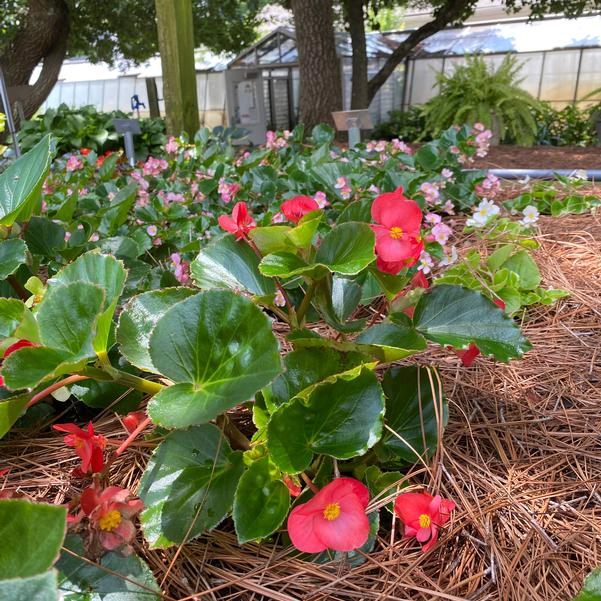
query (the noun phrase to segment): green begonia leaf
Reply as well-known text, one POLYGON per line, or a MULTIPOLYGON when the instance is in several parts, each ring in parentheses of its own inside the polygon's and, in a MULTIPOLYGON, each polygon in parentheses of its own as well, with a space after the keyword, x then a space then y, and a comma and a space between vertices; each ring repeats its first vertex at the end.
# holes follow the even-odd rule
POLYGON ((228 291, 210 290, 181 301, 169 309, 158 321, 151 335, 149 348, 152 363, 160 373, 175 383, 156 394, 148 405, 149 414, 155 422, 166 427, 184 428, 191 425, 206 422, 239 403, 250 399, 259 390, 271 382, 282 371, 278 343, 272 331, 270 320, 248 299, 228 291))
POLYGON ((478 292, 457 286, 447 285, 438 285, 423 294, 415 309, 413 320, 416 329, 426 338, 441 345, 450 345, 456 348, 467 348, 470 343, 475 343, 483 354, 495 356, 499 360, 504 361, 521 356, 532 347, 512 319, 506 316, 503 311, 487 298, 478 292))
POLYGON ((382 381, 382 386, 386 399, 386 408, 385 421, 388 426, 381 439, 375 447, 376 454, 381 462, 389 464, 406 463, 412 464, 432 456, 438 443, 439 421, 441 433, 448 419, 448 407, 445 399, 440 397, 438 386, 439 380, 433 372, 433 368, 413 366, 391 368, 386 373, 382 381), (428 374, 428 369, 432 369, 432 381, 435 387, 434 395, 428 374))
POLYGON ((57 601, 59 595, 57 585, 57 575, 55 569, 50 571, 26 578, 15 578, 7 580, 0 580, 0 601, 57 601))
POLYGON ((299 473, 310 465, 314 453, 326 454, 339 459, 346 459, 363 454, 381 438, 384 412, 384 399, 382 390, 374 373, 366 367, 360 367, 332 377, 308 390, 308 395, 302 395, 275 411, 268 425, 268 447, 271 457, 281 470, 287 473, 299 473))
POLYGON ((0 500, 0 579, 33 577, 49 570, 56 560, 65 536, 67 511, 66 507, 31 502, 19 499, 0 500))
POLYGON ((229 513, 232 507, 235 491, 244 468, 242 453, 232 451, 217 426, 206 424, 183 431, 173 432, 156 448, 151 457, 141 480, 139 494, 146 508, 141 515, 141 522, 146 539, 152 548, 164 547, 190 540, 219 524, 229 513))
POLYGON ((197 286, 202 289, 223 288, 246 291, 258 296, 272 295, 276 292, 274 282, 259 273, 259 259, 252 249, 244 241, 236 241, 235 236, 230 234, 212 242, 202 249, 191 265, 192 276, 197 286))
POLYGON ((264 538, 279 528, 287 516, 290 504, 290 494, 287 487, 281 479, 277 478, 277 471, 270 467, 269 457, 265 457, 253 463, 240 479, 234 500, 233 515, 238 540, 240 544, 253 540, 264 538))
POLYGON ((590 572, 585 578, 582 590, 579 593, 572 601, 601 601, 601 568, 598 567, 590 572))
POLYGON ((19 395, 5 399, 0 400, 0 439, 4 436, 23 413, 29 400, 29 395, 19 395))
POLYGON ((27 247, 24 241, 16 238, 5 240, 0 242, 0 280, 4 280, 9 276, 16 272, 20 265, 25 264, 27 259, 26 253, 27 251, 27 247))
POLYGON ((128 302, 121 313, 117 330, 117 339, 122 354, 131 364, 143 370, 156 372, 149 353, 150 336, 158 320, 176 303, 196 293, 193 289, 180 287, 151 291, 132 297, 128 302))

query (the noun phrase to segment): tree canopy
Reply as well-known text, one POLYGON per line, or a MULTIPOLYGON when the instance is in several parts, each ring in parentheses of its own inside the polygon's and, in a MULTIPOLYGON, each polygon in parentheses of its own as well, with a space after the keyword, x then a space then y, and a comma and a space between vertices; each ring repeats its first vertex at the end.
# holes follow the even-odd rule
MULTIPOLYGON (((0 0, 0 66, 4 71, 13 101, 18 99, 23 103, 26 116, 33 114, 48 95, 56 82, 62 61, 68 56, 85 56, 93 62, 104 61, 113 64, 123 60, 142 61, 158 52, 155 5, 154 0, 113 0, 106 2, 91 0, 0 0), (28 86, 33 70, 43 60, 42 74, 34 85, 28 86)), ((266 0, 193 0, 193 23, 196 43, 217 52, 227 51, 236 52, 253 42, 256 36, 257 14, 266 0)))

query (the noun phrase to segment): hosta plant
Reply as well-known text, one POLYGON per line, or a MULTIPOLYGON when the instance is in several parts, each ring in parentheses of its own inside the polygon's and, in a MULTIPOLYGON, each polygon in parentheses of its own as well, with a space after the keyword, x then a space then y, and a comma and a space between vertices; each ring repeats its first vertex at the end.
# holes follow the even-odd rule
MULTIPOLYGON (((481 292, 448 283, 431 286, 424 274, 424 253, 441 257, 448 234, 428 212, 424 198, 412 199, 391 180, 386 190, 327 214, 311 195, 284 196, 279 206, 280 223, 262 223, 242 200, 217 220, 223 232, 201 248, 191 263, 187 286, 166 286, 123 297, 131 274, 122 261, 98 247, 49 264, 48 278, 26 283, 35 292, 20 298, 0 298, 0 332, 4 357, 1 370, 0 434, 5 435, 26 409, 67 387, 74 396, 84 398, 93 387, 137 391, 121 444, 113 452, 93 425, 62 423, 55 426, 82 461, 72 476, 83 479, 82 494, 70 504, 70 533, 92 558, 131 550, 136 514, 148 544, 154 548, 183 544, 231 517, 240 543, 263 540, 286 528, 298 550, 310 554, 369 551, 378 529, 378 512, 371 509, 370 498, 394 488, 403 468, 429 457, 438 450, 449 410, 435 366, 393 363, 425 351, 430 343, 462 351, 475 344, 480 352, 502 361, 518 358, 531 347, 513 320, 481 292), (112 463, 151 424, 157 426, 157 441, 136 493, 110 485, 112 463), (240 428, 234 416, 242 410, 252 414, 253 428, 240 428)), ((40 190, 49 166, 47 140, 0 176, 3 189, 1 222, 10 229, 0 248, 5 255, 3 276, 11 278, 24 263, 32 268, 29 232, 39 208, 40 190)), ((448 520, 455 503, 424 493, 425 497, 398 497, 395 507, 409 537, 416 537, 426 551, 435 543, 439 528, 448 520)), ((35 243, 50 244, 43 235, 35 243)), ((429 160, 437 160, 432 146, 429 160)))

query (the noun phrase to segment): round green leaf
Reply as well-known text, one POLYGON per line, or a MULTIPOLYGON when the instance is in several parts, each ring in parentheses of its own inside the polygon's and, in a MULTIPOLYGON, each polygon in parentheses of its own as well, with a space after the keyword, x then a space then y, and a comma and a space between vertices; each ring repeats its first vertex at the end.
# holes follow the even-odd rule
POLYGON ((584 581, 583 587, 577 596, 572 601, 601 601, 601 568, 596 568, 587 575, 584 581))
POLYGON ((384 395, 375 374, 364 366, 336 376, 310 390, 307 398, 298 398, 274 412, 268 426, 268 447, 272 458, 281 470, 287 473, 299 473, 310 465, 314 453, 326 454, 339 459, 346 459, 363 454, 381 438, 384 412, 384 395))
POLYGON ((130 299, 120 316, 117 331, 117 342, 119 343, 121 352, 130 363, 143 370, 152 372, 156 371, 149 354, 149 346, 150 336, 158 320, 176 303, 196 293, 193 289, 180 287, 152 291, 141 294, 130 299))
POLYGON ((5 240, 0 242, 0 280, 4 280, 9 276, 16 272, 19 266, 26 263, 26 257, 27 247, 24 241, 16 238, 5 240))
POLYGON ((19 499, 0 500, 0 579, 30 577, 47 571, 54 564, 65 536, 67 511, 66 507, 35 503, 19 499))
POLYGON ((161 597, 160 590, 149 566, 138 556, 134 554, 126 556, 116 552, 110 552, 103 555, 97 565, 86 560, 86 554, 83 542, 80 536, 72 534, 66 537, 64 547, 72 553, 63 551, 55 567, 59 570, 59 588, 63 601, 135 601, 159 601, 161 597))
POLYGON ((235 495, 233 509, 233 516, 238 540, 240 544, 253 540, 264 538, 279 528, 288 514, 290 503, 290 494, 286 485, 279 478, 275 477, 274 471, 270 466, 268 456, 253 463, 240 479, 235 495))
POLYGON ((456 348, 467 348, 470 343, 475 343, 483 354, 495 356, 499 360, 504 361, 521 356, 532 347, 512 319, 508 317, 491 301, 478 292, 458 286, 448 285, 438 285, 423 294, 415 309, 413 320, 416 329, 428 339, 442 345, 450 345, 456 348))
POLYGON ((327 269, 324 265, 309 264, 298 256, 290 252, 278 252, 267 255, 263 258, 259 265, 259 269, 262 274, 269 277, 281 277, 288 278, 301 275, 310 275, 316 278, 322 277, 327 273, 327 269))
POLYGON ((161 374, 176 383, 176 386, 167 387, 154 396, 148 406, 149 414, 155 422, 166 427, 183 428, 208 421, 229 408, 249 399, 260 389, 270 383, 281 370, 281 366, 278 343, 272 331, 270 320, 248 299, 228 291, 211 290, 201 293, 180 302, 169 309, 157 323, 151 335, 149 348, 152 363, 161 374))
POLYGON ((21 322, 26 308, 23 302, 19 300, 10 298, 0 298, 0 337, 9 337, 13 335, 21 322))
MULTIPOLYGON (((421 458, 428 458, 435 452, 438 439, 438 419, 441 419, 443 429, 448 419, 448 408, 446 400, 439 398, 437 388, 435 399, 428 375, 428 369, 417 366, 394 367, 387 371, 382 381, 382 385, 386 398, 386 408, 385 421, 393 433, 386 429, 381 439, 375 447, 378 458, 385 463, 414 463, 421 458)), ((433 374, 432 379, 436 387, 438 381, 433 374)))
POLYGON ((234 235, 227 235, 205 246, 192 263, 191 268, 192 276, 197 286, 202 289, 225 288, 236 290, 243 290, 258 296, 273 295, 275 291, 275 286, 273 282, 259 273, 259 259, 250 247, 244 241, 236 241, 234 235))
POLYGON ((6 580, 0 580, 0 601, 55 601, 58 599, 57 576, 55 569, 35 576, 27 578, 17 578, 6 580))
POLYGON ((56 285, 78 282, 86 282, 100 286, 105 292, 103 312, 98 321, 97 330, 93 345, 97 353, 106 352, 114 312, 125 283, 127 273, 123 266, 122 262, 109 255, 103 255, 96 251, 91 251, 80 256, 72 263, 68 265, 56 274, 52 279, 48 281, 49 289, 56 285))
POLYGON ((183 431, 177 431, 170 434, 153 452, 141 480, 139 495, 147 507, 141 515, 142 526, 146 538, 152 548, 165 547, 191 540, 220 523, 230 512, 238 482, 244 470, 242 453, 232 451, 217 426, 206 424, 183 431))
POLYGON ((29 395, 22 395, 0 400, 0 438, 2 438, 10 429, 24 411, 29 400, 29 395))
POLYGON ((330 271, 346 275, 353 275, 358 273, 375 260, 375 236, 368 224, 353 222, 348 222, 336 226, 324 237, 318 250, 315 261, 327 266, 330 271))

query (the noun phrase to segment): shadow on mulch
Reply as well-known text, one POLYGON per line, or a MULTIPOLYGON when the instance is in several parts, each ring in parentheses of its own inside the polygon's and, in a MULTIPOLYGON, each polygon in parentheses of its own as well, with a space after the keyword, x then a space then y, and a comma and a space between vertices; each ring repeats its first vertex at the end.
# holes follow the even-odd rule
POLYGON ((577 146, 569 147, 539 146, 525 147, 507 145, 491 146, 486 158, 477 160, 474 166, 478 168, 533 169, 601 169, 601 147, 581 147, 577 146))
MULTIPOLYGON (((344 563, 318 565, 294 559, 290 550, 272 542, 239 546, 229 523, 191 543, 168 550, 148 551, 140 540, 139 550, 151 565, 165 593, 165 598, 179 601, 209 599, 302 601, 333 600, 449 600, 558 601, 571 599, 581 585, 584 575, 601 561, 601 528, 600 513, 601 455, 598 439, 601 433, 601 223, 598 217, 587 215, 557 219, 541 218, 540 250, 536 252, 545 285, 566 288, 573 294, 551 307, 540 307, 528 312, 522 327, 535 347, 523 360, 504 365, 480 357, 472 368, 462 368, 455 357, 434 349, 419 359, 438 364, 449 402, 450 416, 441 451, 430 467, 416 465, 407 473, 411 485, 429 485, 457 501, 458 508, 434 550, 425 556, 413 542, 401 541, 398 529, 382 530, 375 549, 360 566, 352 568, 344 563)), ((60 504, 77 493, 68 481, 73 462, 63 448, 62 439, 42 424, 37 434, 0 441, 0 465, 12 467, 7 484, 26 496, 60 504)), ((154 443, 140 440, 116 465, 113 483, 134 489, 154 443)), ((116 416, 108 414, 97 421, 97 429, 117 441, 124 432, 116 416)), ((371 506, 383 506, 386 497, 371 506)))

